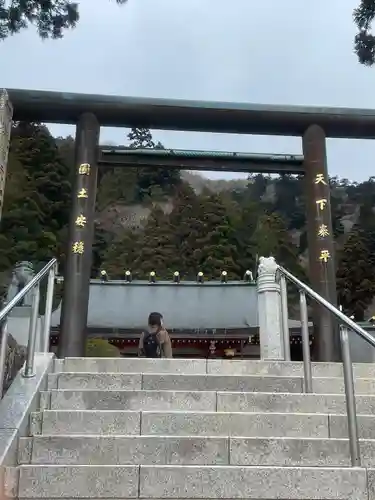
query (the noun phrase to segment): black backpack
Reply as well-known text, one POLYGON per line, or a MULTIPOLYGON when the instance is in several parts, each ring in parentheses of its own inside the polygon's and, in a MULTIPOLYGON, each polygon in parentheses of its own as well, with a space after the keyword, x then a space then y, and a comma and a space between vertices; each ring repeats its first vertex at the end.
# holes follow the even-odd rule
POLYGON ((147 334, 146 332, 143 341, 143 349, 144 353, 147 358, 160 358, 161 356, 161 351, 159 342, 156 333, 152 333, 148 332, 147 334))

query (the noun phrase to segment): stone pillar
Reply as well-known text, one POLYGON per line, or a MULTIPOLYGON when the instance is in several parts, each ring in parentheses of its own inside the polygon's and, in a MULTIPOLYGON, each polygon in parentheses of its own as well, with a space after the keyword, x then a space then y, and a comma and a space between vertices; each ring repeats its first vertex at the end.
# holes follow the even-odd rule
MULTIPOLYGON (((326 140, 324 131, 320 126, 311 125, 306 131, 303 137, 303 147, 305 171, 305 184, 307 215, 307 232, 309 259, 309 275, 312 288, 330 303, 337 305, 336 278, 333 231, 332 226, 329 180, 328 176, 326 154, 326 140)), ((313 316, 316 356, 318 361, 338 361, 340 357, 340 348, 338 328, 330 313, 320 306, 314 303, 313 316)))
POLYGON ((94 224, 98 166, 97 168, 97 149, 99 142, 100 126, 95 116, 90 113, 84 113, 77 124, 76 135, 76 149, 75 158, 76 170, 69 230, 68 247, 66 257, 63 298, 58 355, 62 357, 72 356, 77 357, 83 356, 85 351, 91 265, 92 259, 92 247, 94 235, 94 224))
POLYGON ((5 189, 8 155, 10 140, 13 110, 7 91, 4 89, 0 89, 0 222, 2 213, 5 189))
POLYGON ((284 352, 281 317, 281 308, 280 285, 276 280, 277 263, 273 257, 261 257, 259 261, 257 284, 258 294, 258 314, 259 326, 260 348, 260 358, 263 360, 284 360, 284 352))

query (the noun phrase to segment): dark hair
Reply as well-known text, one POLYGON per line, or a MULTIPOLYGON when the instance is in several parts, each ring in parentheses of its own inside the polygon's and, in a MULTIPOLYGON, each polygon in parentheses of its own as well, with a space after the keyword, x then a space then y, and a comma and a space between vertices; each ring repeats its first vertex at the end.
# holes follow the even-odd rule
POLYGON ((161 327, 162 325, 162 321, 163 317, 161 313, 157 312, 152 312, 149 314, 148 321, 149 326, 154 326, 161 327))

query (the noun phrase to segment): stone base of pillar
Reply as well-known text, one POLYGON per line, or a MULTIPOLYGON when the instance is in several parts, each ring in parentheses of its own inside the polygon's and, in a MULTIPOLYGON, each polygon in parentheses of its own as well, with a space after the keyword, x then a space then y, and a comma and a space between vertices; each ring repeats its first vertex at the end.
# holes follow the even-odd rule
POLYGON ((281 316, 281 305, 280 284, 276 282, 277 263, 273 257, 261 257, 258 272, 257 286, 258 294, 258 311, 259 325, 260 347, 260 356, 262 360, 284 360, 284 351, 281 316))

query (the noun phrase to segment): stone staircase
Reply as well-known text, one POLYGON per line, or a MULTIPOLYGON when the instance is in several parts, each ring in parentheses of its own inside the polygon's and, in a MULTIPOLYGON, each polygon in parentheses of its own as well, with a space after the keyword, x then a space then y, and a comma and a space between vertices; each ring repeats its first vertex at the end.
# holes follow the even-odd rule
POLYGON ((71 358, 55 362, 55 372, 49 375, 48 390, 40 393, 40 411, 30 416, 30 436, 19 440, 18 467, 7 469, 8 492, 21 499, 47 498, 84 499, 211 499, 326 499, 375 500, 375 364, 355 365, 359 432, 361 439, 362 468, 351 468, 347 430, 346 411, 341 364, 313 364, 314 394, 303 394, 302 363, 284 362, 200 360, 172 360, 71 358))

